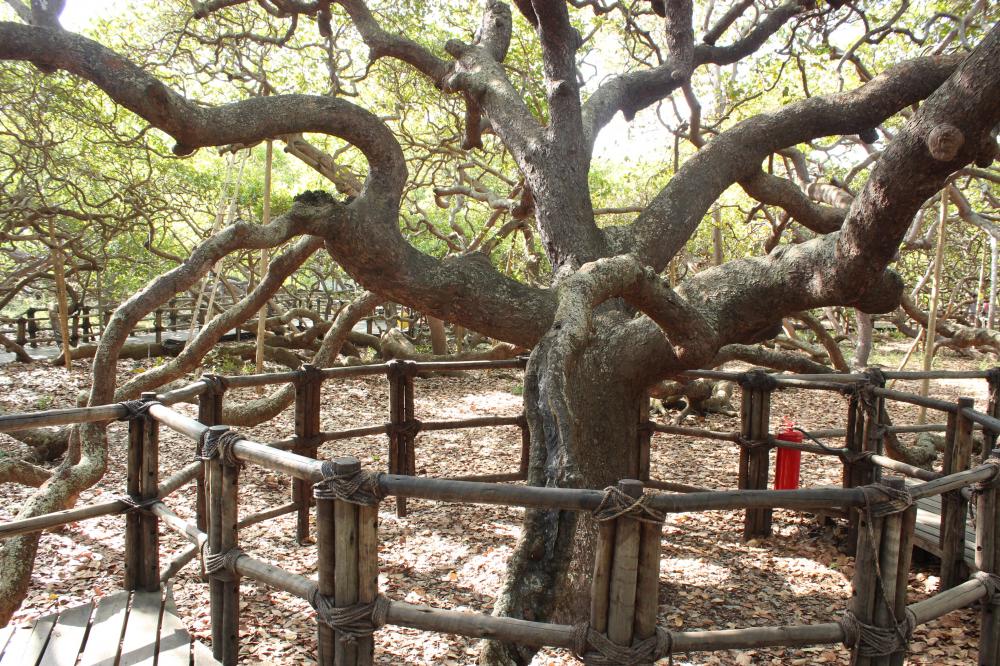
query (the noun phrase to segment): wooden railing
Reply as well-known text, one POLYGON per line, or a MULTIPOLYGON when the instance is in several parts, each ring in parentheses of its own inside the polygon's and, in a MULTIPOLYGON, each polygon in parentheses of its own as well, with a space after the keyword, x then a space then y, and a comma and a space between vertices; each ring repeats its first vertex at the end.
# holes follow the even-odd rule
MULTIPOLYGON (((309 369, 267 376, 213 377, 162 395, 145 394, 135 403, 0 417, 0 432, 35 426, 101 421, 129 415, 128 498, 0 525, 0 539, 101 515, 126 513, 126 586, 152 590, 207 545, 214 653, 223 663, 236 664, 238 652, 239 578, 246 577, 307 600, 317 609, 320 664, 352 665, 373 663, 372 631, 385 624, 528 645, 567 648, 584 657, 647 663, 680 652, 847 643, 860 664, 901 663, 913 627, 982 600, 980 664, 1000 664, 1000 595, 995 595, 1000 565, 1000 498, 997 483, 1000 449, 985 449, 982 459, 972 460, 972 430, 978 423, 991 445, 1000 429, 996 401, 998 372, 964 374, 988 379, 992 394, 987 413, 975 411, 969 399, 949 402, 882 388, 884 377, 919 378, 920 373, 774 377, 759 373, 694 372, 690 375, 737 380, 743 386, 741 429, 737 434, 649 423, 641 436, 635 467, 645 479, 623 480, 612 490, 535 487, 478 481, 416 477, 404 463, 413 432, 412 377, 418 372, 519 366, 524 360, 444 364, 400 363, 354 368, 309 369), (387 496, 592 513, 599 525, 588 623, 573 626, 422 607, 378 594, 378 500, 387 496), (826 623, 704 631, 679 631, 656 625, 662 521, 667 513, 745 509, 744 533, 748 538, 770 533, 770 512, 776 508, 809 511, 843 510, 850 518, 856 551, 852 594, 845 617, 826 623), (390 418, 387 433, 397 473, 375 474, 352 458, 314 459, 318 443, 380 431, 366 428, 323 434, 319 429, 319 388, 325 380, 385 372, 390 382, 390 418), (729 441, 740 448, 739 490, 674 493, 646 492, 660 482, 649 478, 649 437, 654 430, 729 441), (240 527, 306 508, 311 485, 317 512, 318 580, 287 572, 239 549, 240 527), (245 438, 218 423, 225 389, 291 381, 296 385, 296 436, 268 445, 245 438), (839 391, 849 396, 845 430, 811 433, 815 438, 844 437, 844 447, 779 441, 768 432, 771 393, 782 388, 839 391), (941 472, 919 470, 882 456, 886 400, 922 405, 947 415, 945 462, 941 472), (942 590, 930 598, 907 605, 907 583, 917 499, 942 495, 942 590), (768 449, 790 447, 811 454, 839 457, 844 466, 843 487, 766 491, 768 449), (241 462, 291 476, 298 484, 288 504, 237 520, 241 462), (192 441, 199 459, 161 481, 158 468, 158 432, 164 426, 192 441), (161 571, 156 537, 158 522, 184 536, 193 546, 161 571), (966 579, 960 574, 969 491, 975 490, 976 574, 966 579), (180 520, 163 502, 173 491, 192 480, 199 486, 195 521, 180 520), (175 411, 170 404, 199 399, 198 420, 175 411), (906 487, 901 476, 884 476, 885 469, 918 479, 906 487)), ((451 426, 524 424, 468 419, 451 426)))

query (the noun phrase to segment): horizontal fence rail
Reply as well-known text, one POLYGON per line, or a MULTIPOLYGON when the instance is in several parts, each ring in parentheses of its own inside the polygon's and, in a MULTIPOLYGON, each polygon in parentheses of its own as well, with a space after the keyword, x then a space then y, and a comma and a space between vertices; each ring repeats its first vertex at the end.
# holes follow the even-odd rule
MULTIPOLYGON (((975 410, 971 400, 946 401, 883 388, 884 378, 949 377, 949 373, 896 373, 794 376, 695 370, 686 376, 729 380, 742 384, 741 430, 734 432, 660 424, 640 416, 638 456, 634 466, 640 477, 603 490, 543 487, 498 483, 527 476, 527 421, 525 416, 482 416, 446 421, 418 421, 414 411, 414 378, 425 373, 526 367, 527 359, 442 363, 399 362, 237 377, 210 377, 162 394, 147 393, 133 403, 0 416, 0 431, 127 419, 129 432, 127 493, 118 499, 0 524, 0 538, 9 538, 99 516, 126 514, 126 588, 154 589, 203 552, 209 581, 214 655, 228 665, 238 659, 239 579, 243 576, 305 599, 317 609, 320 663, 347 666, 372 663, 372 633, 384 624, 529 645, 567 648, 585 660, 616 659, 645 663, 680 652, 846 643, 858 656, 884 650, 869 663, 900 663, 912 628, 960 608, 995 598, 1000 567, 1000 450, 991 448, 1000 430, 998 372, 951 373, 957 378, 989 380, 992 398, 986 413, 975 410), (410 499, 585 512, 599 524, 588 623, 571 626, 419 606, 383 597, 378 591, 378 503, 395 497, 398 511, 410 499), (691 631, 656 626, 662 520, 669 514, 713 510, 745 510, 745 538, 769 534, 772 509, 842 513, 848 517, 855 551, 854 591, 844 618, 820 624, 691 631), (413 471, 413 438, 420 432, 463 428, 512 426, 522 429, 522 467, 518 472, 465 479, 418 478, 413 471), (739 488, 716 490, 649 478, 649 438, 654 432, 728 441, 740 449, 739 488), (961 573, 963 554, 951 546, 942 553, 942 590, 924 601, 905 603, 917 499, 942 497, 941 542, 963 546, 969 502, 977 503, 975 576, 961 573), (219 424, 227 390, 283 383, 296 386, 296 433, 266 445, 219 424), (314 580, 261 561, 239 549, 238 529, 288 514, 297 514, 297 539, 307 535, 310 506, 317 512, 318 577, 314 580), (785 389, 840 390, 848 400, 847 428, 809 431, 810 442, 787 442, 769 433, 771 392, 785 389), (389 422, 337 431, 319 429, 320 390, 324 381, 383 374, 389 382, 389 422), (837 457, 844 466, 844 488, 766 489, 770 448, 837 457), (238 503, 241 462, 257 465, 293 478, 292 501, 239 519, 238 503), (941 471, 921 469, 884 456, 881 439, 889 432, 945 432, 944 464, 941 471), (320 443, 381 434, 390 439, 390 474, 364 470, 354 458, 317 459, 320 443), (161 427, 190 440, 198 459, 160 480, 157 454, 161 427), (944 415, 948 424, 887 426, 886 400, 927 407, 944 415), (192 544, 160 569, 157 531, 160 523, 192 544), (197 491, 195 518, 182 520, 167 504, 173 492, 194 481, 197 491), (972 460, 972 432, 978 426, 988 441, 982 457, 972 460), (170 405, 198 400, 198 419, 179 413, 170 405), (916 479, 906 487, 901 477, 881 477, 883 469, 916 479), (354 615, 367 629, 343 623, 343 613, 354 615), (843 438, 844 446, 828 446, 818 441, 843 438), (905 618, 905 632, 896 626, 896 618, 905 618)), ((1000 656, 1000 633, 993 603, 983 603, 980 664, 996 663, 1000 656)))

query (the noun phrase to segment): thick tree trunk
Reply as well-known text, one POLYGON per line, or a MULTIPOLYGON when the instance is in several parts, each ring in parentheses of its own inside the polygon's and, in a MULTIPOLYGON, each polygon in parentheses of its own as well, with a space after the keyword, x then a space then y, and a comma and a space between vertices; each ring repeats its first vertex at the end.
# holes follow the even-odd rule
MULTIPOLYGON (((624 478, 638 478, 638 416, 646 409, 645 384, 607 364, 611 340, 594 340, 573 363, 563 364, 559 354, 553 350, 551 333, 534 349, 525 376, 524 400, 532 441, 528 483, 534 486, 604 488, 624 478)), ((505 585, 496 602, 495 613, 522 619, 573 623, 587 618, 587 592, 592 571, 596 529, 591 518, 573 512, 529 510, 525 514, 521 540, 509 561, 505 585)), ((480 664, 527 665, 534 654, 534 649, 493 642, 484 644, 480 657, 480 664)))

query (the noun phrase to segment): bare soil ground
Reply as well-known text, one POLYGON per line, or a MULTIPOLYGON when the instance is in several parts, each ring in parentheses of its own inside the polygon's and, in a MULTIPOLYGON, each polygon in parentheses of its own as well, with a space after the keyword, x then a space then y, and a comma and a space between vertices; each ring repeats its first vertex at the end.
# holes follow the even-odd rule
MULTIPOLYGON (((691 630, 832 621, 842 613, 850 596, 852 559, 840 553, 843 531, 819 525, 813 516, 777 511, 772 538, 743 543, 741 512, 669 515, 664 529, 659 622, 673 630, 691 630)), ((397 519, 391 499, 380 508, 380 589, 390 597, 441 608, 489 612, 520 529, 521 509, 410 501, 410 515, 397 519)), ((120 589, 123 573, 124 517, 109 517, 68 526, 42 536, 30 594, 13 622, 20 623, 120 589)), ((315 647, 315 615, 307 603, 250 581, 242 582, 241 663, 312 664, 315 647)), ((503 371, 416 380, 417 419, 437 420, 484 415, 513 415, 521 412, 521 373, 503 371)), ((417 440, 418 474, 444 476, 515 471, 521 438, 516 427, 422 433, 417 440)), ((730 444, 657 434, 653 441, 653 477, 722 489, 736 487, 738 451, 730 444)), ((46 365, 0 367, 0 406, 10 412, 71 406, 88 381, 88 365, 79 362, 71 375, 46 365)), ((376 662, 382 664, 473 664, 477 641, 386 626, 377 633, 376 662)), ((975 663, 979 616, 969 610, 952 614, 918 629, 911 644, 909 664, 961 665, 975 663)), ((385 422, 388 407, 384 377, 328 382, 324 385, 322 427, 331 430, 385 422)), ((294 517, 287 516, 240 531, 241 546, 251 554, 293 572, 315 576, 316 549, 294 544, 294 517)), ((788 389, 775 394, 771 416, 773 429, 786 414, 807 429, 843 427, 847 400, 838 394, 788 389)), ((676 655, 676 664, 847 664, 846 649, 826 646, 802 649, 772 649, 676 655)), ((195 561, 172 581, 179 612, 190 630, 203 641, 209 641, 208 598, 195 561)), ((289 501, 289 480, 259 468, 247 467, 241 477, 241 516, 289 501)), ((81 497, 81 503, 105 499, 124 491, 126 426, 110 426, 111 466, 104 480, 81 497)), ((321 456, 354 455, 370 468, 386 467, 387 438, 376 436, 324 446, 321 456)), ((841 467, 836 459, 805 456, 802 467, 802 486, 839 484, 841 467)), ((192 459, 193 444, 163 429, 160 459, 164 477, 192 459)), ((983 380, 935 382, 931 394, 948 400, 969 395, 984 407, 987 389, 983 380)), ((260 442, 292 435, 293 415, 289 409, 270 423, 247 431, 260 442)), ((910 603, 937 590, 935 566, 925 564, 910 575, 910 603)), ((0 487, 0 520, 9 520, 31 489, 8 483, 0 487)), ((166 502, 179 516, 193 517, 194 488, 188 486, 166 502)), ((579 663, 560 650, 545 650, 533 663, 548 666, 579 663)), ((162 564, 186 546, 173 533, 161 533, 162 564)), ((942 369, 977 369, 982 362, 945 357, 935 364, 942 369)), ((739 419, 713 415, 699 426, 736 431, 739 419)), ((896 423, 915 422, 916 410, 894 405, 889 410, 896 423)), ((17 453, 16 443, 0 434, 0 455, 17 453)), ((119 368, 123 376, 151 364, 126 362, 119 368)), ((916 383, 900 383, 895 388, 916 391, 916 383)), ((233 391, 227 399, 251 398, 233 391)), ((195 416, 193 405, 178 408, 195 416)), ((881 361, 894 368, 893 357, 881 361)))

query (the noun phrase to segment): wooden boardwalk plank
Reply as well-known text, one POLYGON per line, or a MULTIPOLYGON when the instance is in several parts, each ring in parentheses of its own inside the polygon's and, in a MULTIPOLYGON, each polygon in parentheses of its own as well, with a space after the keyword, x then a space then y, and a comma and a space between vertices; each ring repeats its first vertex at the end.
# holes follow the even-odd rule
POLYGON ((3 628, 0 628, 0 661, 2 661, 2 656, 7 645, 16 628, 14 625, 9 625, 3 628))
POLYGON ((220 663, 215 659, 211 649, 199 642, 195 641, 192 647, 192 662, 193 666, 214 666, 220 663))
POLYGON ((93 601, 86 604, 69 609, 60 614, 51 633, 47 647, 39 662, 40 666, 73 666, 76 662, 84 642, 93 609, 93 601))
POLYGON ((58 616, 54 614, 37 619, 30 630, 25 629, 16 633, 4 655, 3 666, 34 666, 38 663, 47 643, 52 629, 58 616))
POLYGON ((0 661, 0 666, 19 666, 20 662, 20 657, 23 652, 32 633, 33 627, 16 627, 10 636, 0 661))
POLYGON ((91 628, 81 657, 80 666, 114 666, 117 659, 124 629, 126 625, 128 613, 129 592, 124 591, 100 599, 96 610, 91 628))
POLYGON ((167 587, 164 596, 164 609, 161 622, 157 666, 188 666, 191 662, 191 638, 178 617, 171 587, 167 587))
MULTIPOLYGON (((918 510, 915 530, 914 545, 936 556, 941 556, 940 539, 941 507, 941 500, 940 495, 921 499, 917 501, 918 510)), ((965 530, 965 560, 971 570, 975 572, 975 527, 966 521, 965 530)))
POLYGON ((156 655, 156 648, 162 604, 161 592, 148 592, 136 591, 133 595, 133 599, 123 640, 119 666, 153 666, 156 655))

